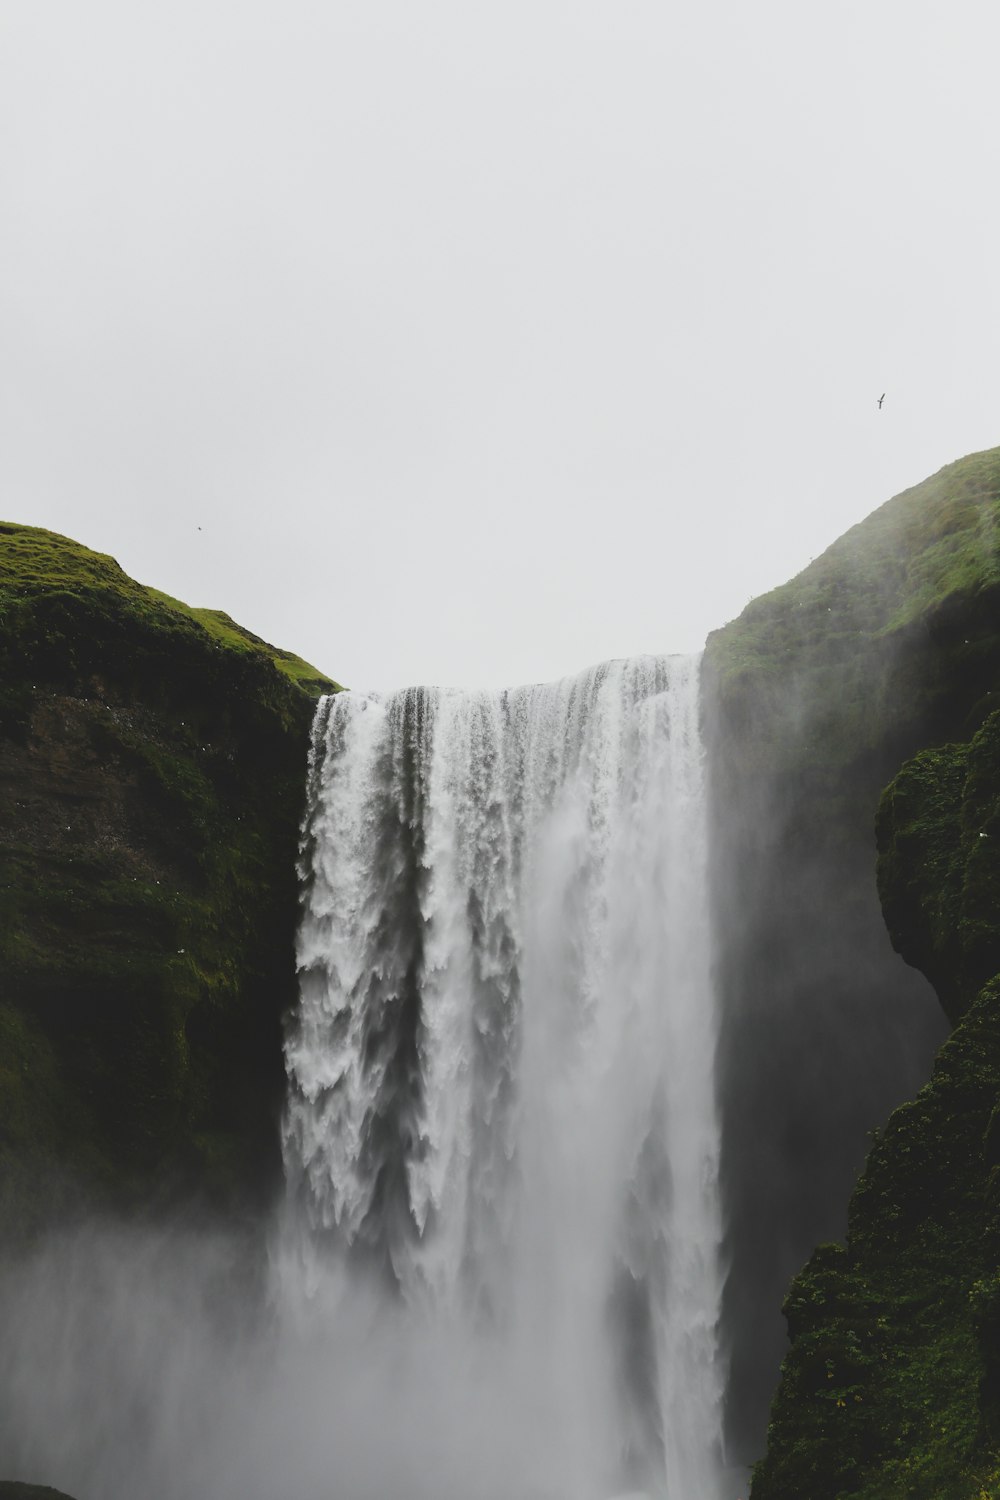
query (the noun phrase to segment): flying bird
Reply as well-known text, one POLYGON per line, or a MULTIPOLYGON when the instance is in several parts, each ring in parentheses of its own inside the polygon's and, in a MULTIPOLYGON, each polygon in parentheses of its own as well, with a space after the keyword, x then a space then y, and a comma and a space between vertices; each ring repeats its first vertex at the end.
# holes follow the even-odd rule
POLYGON ((878 399, 877 405, 880 410, 885 397, 885 393, 884 391, 878 399))

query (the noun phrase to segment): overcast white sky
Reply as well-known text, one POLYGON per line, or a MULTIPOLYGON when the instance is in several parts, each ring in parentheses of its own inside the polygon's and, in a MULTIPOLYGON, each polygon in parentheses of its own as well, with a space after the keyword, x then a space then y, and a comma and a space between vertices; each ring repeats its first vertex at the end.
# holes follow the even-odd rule
POLYGON ((212 604, 355 687, 426 681, 494 685, 554 677, 610 655, 695 649, 754 595, 782 582, 886 498, 964 453, 1000 443, 1000 7, 984 3, 600 0, 6 0, 0 5, 0 515, 65 532, 115 556, 131 574, 196 604, 212 604))

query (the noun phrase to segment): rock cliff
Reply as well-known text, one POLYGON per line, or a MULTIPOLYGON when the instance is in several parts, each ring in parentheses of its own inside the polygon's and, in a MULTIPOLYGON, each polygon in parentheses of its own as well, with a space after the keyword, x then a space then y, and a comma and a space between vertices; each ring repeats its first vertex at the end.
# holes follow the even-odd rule
POLYGON ((0 1226, 15 1238, 78 1202, 131 1208, 193 1199, 231 1213, 273 1191, 278 1170, 275 1122, 282 1089, 280 1016, 294 996, 295 852, 308 733, 316 694, 336 687, 307 664, 264 643, 219 612, 191 609, 130 579, 113 560, 48 531, 0 524, 0 1226))
POLYGON ((904 767, 881 799, 879 883, 895 942, 939 982, 941 998, 959 1023, 938 1057, 931 1080, 912 1101, 895 1111, 874 1145, 852 1199, 846 1243, 821 1246, 793 1283, 784 1307, 792 1342, 772 1416, 767 1453, 754 1482, 754 1500, 859 1496, 869 1500, 975 1500, 1000 1493, 1000 978, 995 961, 1000 933, 995 838, 1000 837, 1000 717, 997 712, 969 742, 923 752, 904 767))
MULTIPOLYGON (((803 575, 779 593, 784 609, 836 567, 856 641, 844 640, 839 604, 830 605, 832 640, 818 634, 791 644, 803 681, 815 663, 828 686, 817 705, 808 691, 794 704, 776 692, 757 738, 771 737, 761 763, 784 765, 784 785, 768 782, 765 795, 784 808, 773 861, 789 864, 776 886, 795 914, 794 922, 772 915, 773 898, 759 897, 738 958, 754 954, 762 926, 783 937, 782 965, 813 950, 814 967, 788 982, 785 1015, 794 1015, 799 1045, 823 1031, 807 1018, 822 999, 861 1043, 860 1060, 837 1052, 814 1093, 813 1112, 838 1129, 813 1130, 802 1170, 828 1177, 830 1159, 847 1168, 842 1127, 848 1115, 857 1149, 857 1077, 880 1078, 887 1095, 905 1080, 901 1057, 920 1033, 920 1053, 933 1038, 923 992, 883 953, 867 952, 860 933, 875 907, 873 824, 878 827, 878 893, 893 946, 931 981, 955 1031, 941 1050, 930 1081, 877 1132, 850 1206, 843 1243, 821 1245, 792 1284, 783 1307, 792 1341, 771 1415, 766 1456, 755 1472, 752 1500, 892 1500, 898 1496, 976 1500, 999 1492, 996 1454, 998 1237, 995 1210, 993 1116, 1000 1094, 1000 926, 997 919, 996 812, 1000 802, 1000 679, 997 521, 1000 516, 1000 452, 967 458, 885 506, 803 575), (836 944, 829 950, 821 936, 833 913, 836 944), (808 849, 823 847, 821 879, 808 849), (816 970, 834 980, 821 995, 816 970)), ((728 984, 736 1038, 753 1036, 755 993, 731 963, 728 984)), ((793 1129, 802 1101, 777 1108, 782 1130, 793 1129)), ((739 761, 730 755, 723 770, 738 777, 739 761)), ((794 1065, 779 1039, 780 1067, 794 1065)), ((731 846, 746 859, 745 834, 731 846)))
MULTIPOLYGON (((1000 688, 1000 449, 965 458, 882 506, 789 583, 749 605, 740 618, 709 638, 706 656, 706 716, 717 823, 714 831, 719 969, 723 1021, 720 1072, 723 1119, 723 1182, 729 1225, 725 1326, 733 1352, 728 1425, 733 1454, 746 1460, 758 1453, 785 1337, 776 1312, 790 1279, 815 1244, 844 1234, 846 1206, 874 1127, 925 1082, 947 1023, 928 982, 893 955, 876 891, 874 826, 881 790, 918 750, 971 737, 991 712, 1000 688)), ((908 934, 907 958, 917 957, 916 891, 898 887, 893 935, 908 934)), ((981 980, 990 965, 989 942, 981 931, 971 968, 981 980)))

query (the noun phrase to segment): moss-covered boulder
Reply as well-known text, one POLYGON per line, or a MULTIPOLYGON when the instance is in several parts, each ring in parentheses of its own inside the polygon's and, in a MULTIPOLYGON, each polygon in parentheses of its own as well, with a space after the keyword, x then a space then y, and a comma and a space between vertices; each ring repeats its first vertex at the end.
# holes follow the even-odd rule
POLYGON ((272 1188, 277 1169, 274 1121, 281 1094, 280 1016, 294 996, 295 855, 309 726, 317 694, 337 687, 307 664, 266 644, 218 612, 194 610, 131 580, 112 559, 46 531, 0 524, 0 1226, 16 1235, 78 1197, 126 1206, 194 1195, 227 1209, 249 1203, 272 1188))

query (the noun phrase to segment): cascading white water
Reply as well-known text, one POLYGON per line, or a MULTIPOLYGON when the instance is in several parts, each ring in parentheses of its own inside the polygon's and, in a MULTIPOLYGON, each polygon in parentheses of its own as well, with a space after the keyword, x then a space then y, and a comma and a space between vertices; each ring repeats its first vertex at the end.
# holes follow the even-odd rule
POLYGON ((316 1252, 341 1263, 380 1267, 414 1316, 489 1355, 496 1418, 529 1407, 548 1476, 561 1475, 567 1496, 584 1497, 638 1484, 667 1500, 717 1500, 720 1490, 718 1127, 713 1072, 716 1035, 706 891, 706 811, 698 694, 699 658, 644 658, 609 663, 557 684, 496 693, 411 690, 384 697, 341 694, 323 701, 314 728, 303 861, 305 900, 298 950, 302 999, 285 1041, 290 1090, 283 1139, 291 1202, 316 1252))

